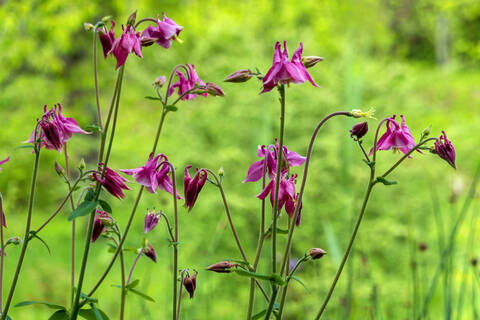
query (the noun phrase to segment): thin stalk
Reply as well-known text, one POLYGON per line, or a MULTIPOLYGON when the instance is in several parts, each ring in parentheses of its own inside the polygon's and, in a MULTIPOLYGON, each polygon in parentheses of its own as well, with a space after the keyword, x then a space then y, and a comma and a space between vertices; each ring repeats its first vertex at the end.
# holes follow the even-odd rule
POLYGON ((2 310, 3 301, 2 303, 3 290, 3 277, 4 261, 5 251, 4 253, 5 248, 4 241, 4 225, 4 215, 3 204, 3 200, 0 194, 0 244, 1 248, 0 255, 0 315, 3 313, 2 310))
MULTIPOLYGON (((72 233, 71 242, 71 291, 70 302, 73 306, 74 295, 75 293, 74 289, 75 283, 75 237, 76 229, 75 218, 72 222, 72 228, 71 235, 72 233)), ((65 173, 67 184, 69 188, 69 192, 72 192, 72 188, 70 182, 69 158, 67 148, 67 143, 65 143, 63 147, 64 151, 65 163, 65 173)), ((73 197, 70 197, 71 207, 73 211, 75 208, 73 197)))
POLYGON ((103 127, 102 120, 101 110, 99 98, 99 91, 98 78, 97 57, 97 29, 95 26, 93 34, 93 51, 94 73, 95 93, 96 99, 97 113, 98 121, 98 125, 100 129, 100 131, 103 131, 103 127))
POLYGON ((129 274, 126 284, 127 285, 129 285, 133 274, 133 272, 139 259, 143 253, 143 249, 140 249, 138 254, 137 255, 131 268, 129 274))
MULTIPOLYGON (((29 241, 30 235, 31 218, 32 218, 34 198, 35 198, 36 185, 38 170, 40 155, 40 151, 36 145, 34 146, 35 158, 32 179, 29 200, 27 218, 25 230, 24 238, 19 258, 12 282, 3 312, 1 316, 1 320, 5 320, 7 316, 11 302, 13 298, 14 293, 24 259, 29 241)), ((2 257, 3 255, 3 248, 2 250, 2 257)))
POLYGON ((178 309, 176 309, 176 315, 174 320, 179 320, 180 316, 181 299, 182 295, 182 290, 184 282, 184 275, 185 271, 184 269, 181 273, 181 281, 179 293, 178 298, 178 309))
MULTIPOLYGON (((121 279, 121 297, 120 316, 120 320, 124 319, 125 312, 126 292, 127 294, 126 287, 126 283, 125 278, 126 280, 125 269, 125 263, 123 250, 119 252, 120 259, 121 279)), ((119 231, 120 230, 117 230, 119 238, 119 240, 121 239, 121 235, 119 231)), ((117 241, 113 238, 112 239, 117 246, 118 248, 118 244, 117 241)))

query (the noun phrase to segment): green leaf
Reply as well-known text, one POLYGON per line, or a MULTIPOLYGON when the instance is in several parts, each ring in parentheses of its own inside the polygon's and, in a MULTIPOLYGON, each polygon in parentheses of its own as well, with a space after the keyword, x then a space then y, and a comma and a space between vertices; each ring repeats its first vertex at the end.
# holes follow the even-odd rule
POLYGON ((167 107, 166 105, 166 110, 171 112, 175 112, 179 109, 177 107, 172 105, 168 105, 167 107))
POLYGON ((94 200, 95 196, 95 192, 94 192, 93 188, 89 188, 86 195, 85 196, 84 200, 86 201, 90 201, 94 200))
POLYGON ((281 276, 277 274, 266 275, 248 271, 240 269, 235 269, 231 271, 234 272, 242 276, 259 279, 269 281, 273 284, 282 286, 285 285, 285 282, 281 276))
POLYGON ((70 318, 66 310, 58 310, 49 317, 48 320, 69 320, 70 318))
POLYGON ((91 201, 85 200, 74 210, 73 210, 68 218, 68 221, 71 221, 76 218, 90 214, 96 207, 98 205, 98 201, 91 201))
POLYGON ((136 279, 126 286, 126 288, 130 289, 134 288, 139 284, 140 280, 138 279, 136 279))
POLYGON ((117 288, 122 289, 122 286, 120 285, 110 285, 113 287, 117 288))
POLYGON ((88 131, 93 132, 101 132, 101 131, 100 127, 96 124, 92 124, 87 126, 84 128, 88 131))
POLYGON ((398 183, 395 181, 390 181, 382 177, 377 177, 376 180, 378 182, 383 183, 383 184, 388 186, 389 185, 393 185, 398 183))
POLYGON ((256 314, 252 316, 252 320, 256 320, 261 318, 263 318, 261 317, 265 315, 267 310, 265 310, 267 309, 263 310, 256 314))
MULTIPOLYGON (((289 230, 287 229, 282 229, 278 227, 277 228, 277 234, 288 234, 289 232, 289 230)), ((266 231, 265 236, 266 237, 272 236, 271 235, 272 231, 272 227, 271 227, 266 231)))
POLYGON ((66 310, 66 308, 60 305, 55 304, 47 302, 31 301, 24 301, 19 303, 18 303, 14 306, 16 307, 20 307, 27 306, 31 305, 38 304, 44 305, 50 308, 55 309, 66 310))
POLYGON ((99 309, 93 304, 89 305, 93 308, 89 309, 82 309, 79 311, 79 315, 83 318, 89 320, 109 320, 109 318, 103 311, 99 309))
POLYGON ((23 146, 18 146, 15 148, 16 150, 19 149, 27 149, 32 148, 33 150, 34 146, 32 145, 21 145, 23 146))
POLYGON ((111 207, 106 201, 102 200, 98 200, 98 202, 104 211, 108 212, 108 213, 112 214, 112 209, 111 207))
POLYGON ((293 279, 300 283, 307 291, 309 291, 305 284, 296 276, 291 276, 291 279, 293 279))
POLYGON ((41 238, 37 235, 35 231, 34 232, 33 230, 29 232, 32 237, 37 239, 42 242, 48 251, 50 255, 51 253, 50 249, 47 243, 41 238))
POLYGON ((146 294, 134 289, 130 288, 128 288, 128 292, 129 291, 139 296, 148 301, 155 302, 155 300, 146 294))
POLYGON ((157 100, 161 101, 162 100, 158 97, 150 96, 146 96, 143 98, 150 100, 157 100))

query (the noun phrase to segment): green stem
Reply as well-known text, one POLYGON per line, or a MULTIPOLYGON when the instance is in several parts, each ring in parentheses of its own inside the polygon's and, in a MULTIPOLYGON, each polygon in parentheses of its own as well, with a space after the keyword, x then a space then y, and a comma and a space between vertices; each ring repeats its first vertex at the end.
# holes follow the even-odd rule
MULTIPOLYGON (((40 151, 36 145, 34 146, 35 158, 33 173, 30 192, 28 208, 27 218, 24 237, 22 246, 19 258, 10 289, 3 312, 1 316, 1 320, 5 320, 7 316, 9 309, 11 303, 13 298, 14 293, 21 269, 24 259, 29 241, 30 235, 30 231, 31 221, 33 210, 33 206, 35 195, 36 185, 38 170, 40 155, 40 151)), ((3 253, 3 247, 2 249, 2 255, 3 253)))
POLYGON ((93 50, 94 72, 94 77, 95 89, 96 103, 97 109, 98 125, 101 131, 103 131, 102 119, 100 103, 99 98, 99 91, 98 78, 97 57, 97 31, 96 26, 93 33, 93 50))
MULTIPOLYGON (((178 298, 178 309, 176 309, 176 315, 174 320, 179 320, 180 316, 181 301, 182 293, 183 284, 184 280, 184 276, 185 270, 182 270, 181 275, 181 281, 179 293, 178 298)), ((175 298, 176 300, 176 295, 175 298)))
MULTIPOLYGON (((120 320, 124 319, 125 312, 126 292, 127 294, 126 287, 126 282, 125 267, 125 263, 123 250, 119 252, 120 259, 121 279, 121 297, 120 316, 120 320)), ((119 238, 119 240, 121 239, 121 235, 119 231, 117 230, 119 238)), ((118 243, 112 238, 113 239, 118 248, 118 243)))
MULTIPOLYGON (((72 233, 71 242, 71 289, 70 302, 73 306, 74 295, 75 293, 74 289, 75 283, 75 238, 76 228, 75 219, 72 222, 72 228, 71 235, 72 233)), ((70 182, 69 158, 67 148, 67 143, 65 143, 63 147, 64 151, 65 161, 65 171, 66 181, 69 188, 69 193, 73 192, 70 182)), ((76 209, 75 208, 73 197, 70 196, 70 199, 72 211, 76 209)))
POLYGON ((267 308, 266 314, 264 319, 267 320, 269 320, 275 304, 276 298, 278 294, 278 288, 276 285, 272 285, 272 293, 271 295, 269 304, 267 308))

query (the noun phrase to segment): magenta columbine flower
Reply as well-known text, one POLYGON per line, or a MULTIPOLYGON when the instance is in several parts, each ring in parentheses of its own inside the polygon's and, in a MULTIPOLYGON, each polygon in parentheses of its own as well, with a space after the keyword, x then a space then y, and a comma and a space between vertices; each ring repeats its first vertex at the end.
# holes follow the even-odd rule
MULTIPOLYGON (((292 175, 290 178, 286 179, 287 171, 286 169, 281 175, 280 179, 278 199, 278 210, 280 211, 285 203, 290 202, 289 207, 290 209, 292 202, 295 203, 295 184, 294 182, 297 175, 292 175)), ((274 176, 263 190, 257 197, 257 198, 264 200, 270 193, 270 201, 273 207, 274 203, 275 191, 276 177, 274 176)), ((290 211, 289 215, 293 215, 293 211, 289 210, 290 211)))
MULTIPOLYGON (((125 169, 119 170, 127 175, 131 175, 135 178, 136 182, 144 186, 151 193, 156 193, 158 188, 162 189, 173 195, 173 184, 170 178, 170 166, 165 163, 161 165, 160 164, 169 160, 164 154, 159 154, 153 157, 153 153, 151 153, 145 165, 141 167, 134 169, 125 169)), ((177 198, 181 200, 181 197, 177 190, 177 198)))
POLYGON ((105 26, 101 29, 100 28, 99 37, 101 43, 104 55, 106 59, 111 50, 115 41, 116 40, 114 31, 115 23, 112 19, 111 23, 111 27, 109 31, 108 32, 105 26))
MULTIPOLYGON (((204 82, 200 79, 195 70, 194 65, 187 64, 188 72, 187 77, 179 70, 176 71, 179 80, 171 86, 168 92, 168 96, 172 95, 176 88, 178 88, 178 95, 180 96, 184 95, 187 91, 191 90, 195 87, 202 86, 206 86, 204 82)), ((181 100, 190 100, 195 98, 198 95, 190 93, 182 97, 181 100)), ((205 97, 208 95, 205 89, 201 95, 205 97)))
POLYGON ((455 150, 453 145, 449 139, 447 137, 445 131, 442 131, 442 135, 435 141, 435 152, 455 169, 456 169, 455 154, 455 150))
POLYGON ((159 221, 160 215, 153 212, 147 212, 144 222, 144 233, 148 233, 149 232, 156 227, 159 221))
POLYGON ((151 244, 147 242, 147 244, 146 248, 143 249, 143 254, 149 258, 156 263, 157 261, 157 257, 156 252, 154 248, 151 244))
MULTIPOLYGON (((401 114, 402 122, 400 126, 395 120, 396 115, 394 115, 386 121, 386 132, 378 139, 377 146, 376 150, 399 150, 405 154, 407 154, 416 144, 412 135, 406 123, 405 118, 401 114)), ((370 155, 373 154, 373 147, 370 151, 370 155)))
POLYGON ((115 57, 117 61, 116 68, 118 68, 124 64, 126 60, 128 55, 133 52, 139 57, 142 58, 141 48, 140 43, 140 33, 135 30, 134 26, 127 25, 126 29, 122 26, 123 33, 120 37, 115 40, 109 53, 112 53, 115 57))
POLYGON ((107 212, 97 209, 96 210, 95 217, 92 232, 91 242, 95 242, 99 237, 102 233, 106 231, 106 222, 108 221, 112 221, 112 219, 107 212))
MULTIPOLYGON (((263 168, 265 160, 266 162, 266 172, 271 179, 276 171, 277 165, 278 153, 279 145, 276 139, 276 144, 267 146, 263 145, 258 147, 257 152, 258 157, 263 157, 263 159, 259 161, 254 162, 249 168, 247 176, 242 183, 250 182, 254 182, 259 180, 263 175, 263 168)), ((285 169, 291 166, 300 166, 305 162, 306 158, 290 150, 285 146, 283 146, 283 162, 282 169, 285 169)))
POLYGON ((185 169, 184 185, 185 201, 185 207, 188 208, 188 212, 190 212, 194 205, 197 199, 198 195, 202 189, 207 179, 207 171, 204 169, 199 170, 198 168, 195 175, 192 179, 189 173, 189 169, 193 166, 189 165, 185 169))
MULTIPOLYGON (((294 198, 287 198, 286 202, 285 203, 285 209, 288 215, 292 218, 293 218, 295 210, 295 206, 297 202, 298 197, 298 193, 294 198)), ((299 206, 299 210, 296 221, 295 222, 296 226, 300 225, 302 209, 303 207, 303 202, 301 202, 299 206)), ((294 178, 295 180, 296 176, 296 174, 294 178)))
POLYGON ((129 180, 124 178, 117 173, 113 170, 108 167, 105 168, 104 176, 102 179, 102 173, 104 165, 103 163, 100 163, 98 167, 98 171, 94 172, 93 176, 97 181, 101 183, 104 188, 111 194, 119 199, 123 199, 125 196, 122 190, 130 190, 130 188, 124 183, 129 180))
POLYGON ((263 79, 263 86, 264 88, 261 93, 270 91, 279 84, 288 84, 291 82, 296 84, 308 81, 314 86, 318 87, 309 74, 302 62, 301 56, 303 49, 303 44, 301 43, 294 53, 290 62, 286 44, 284 40, 284 49, 282 54, 281 50, 281 46, 279 42, 276 43, 273 59, 273 64, 263 79))
POLYGON ((163 12, 163 20, 157 19, 157 26, 150 26, 145 29, 142 34, 140 39, 142 46, 150 46, 155 42, 166 49, 170 48, 172 40, 175 40, 183 29, 183 27, 176 24, 173 20, 169 18, 163 12))
MULTIPOLYGON (((60 104, 56 104, 55 107, 47 111, 47 105, 44 106, 44 113, 38 124, 36 138, 41 140, 40 144, 40 148, 43 146, 48 149, 54 149, 60 152, 63 146, 73 135, 73 133, 87 134, 89 133, 81 129, 76 121, 72 118, 67 118, 62 115, 62 108, 60 104), (39 135, 41 130, 41 136, 39 135)), ((35 135, 35 129, 26 142, 30 143, 34 143, 35 135)))
POLYGON ((196 270, 193 275, 188 275, 184 278, 183 283, 186 290, 189 294, 191 300, 193 298, 195 290, 196 290, 196 277, 198 273, 196 270))

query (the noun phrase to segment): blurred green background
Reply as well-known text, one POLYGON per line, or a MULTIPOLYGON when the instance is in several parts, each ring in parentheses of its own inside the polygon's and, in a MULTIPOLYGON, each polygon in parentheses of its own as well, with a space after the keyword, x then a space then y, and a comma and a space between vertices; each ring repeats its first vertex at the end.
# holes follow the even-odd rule
MULTIPOLYGON (((304 155, 313 128, 322 117, 333 111, 375 107, 377 118, 404 114, 416 140, 430 123, 435 137, 445 130, 457 149, 457 172, 436 156, 427 153, 415 155, 390 176, 400 184, 390 187, 376 186, 352 256, 327 310, 326 319, 409 319, 421 304, 420 298, 439 261, 438 235, 447 234, 458 215, 478 161, 480 82, 480 1, 389 0, 333 1, 248 0, 244 1, 5 1, 0 1, 0 117, 2 121, 0 158, 12 156, 1 172, 0 189, 4 197, 7 220, 6 238, 23 235, 33 156, 28 149, 17 149, 29 136, 44 106, 61 102, 66 116, 74 117, 83 128, 96 121, 92 56, 92 34, 83 30, 83 22, 94 23, 106 15, 112 15, 119 26, 136 9, 138 19, 164 13, 184 27, 181 44, 175 41, 168 51, 156 45, 143 49, 143 60, 131 55, 127 62, 117 130, 110 166, 115 169, 139 167, 149 155, 161 105, 143 97, 154 94, 151 82, 160 75, 168 75, 175 64, 193 63, 201 79, 219 84, 227 94, 224 98, 202 98, 180 103, 178 112, 168 115, 158 150, 166 154, 178 169, 178 179, 182 182, 184 165, 225 170, 224 183, 233 216, 249 258, 253 259, 258 234, 260 201, 255 197, 260 191, 260 183, 241 184, 256 155, 257 145, 272 143, 278 132, 279 105, 276 92, 259 95, 261 86, 255 79, 243 84, 221 83, 225 77, 236 70, 257 67, 264 73, 270 68, 275 41, 287 40, 290 54, 303 41, 305 55, 323 56, 326 60, 309 70, 320 89, 307 84, 293 85, 287 90, 286 147, 304 155), (429 245, 425 253, 417 250, 419 242, 429 245)), ((293 257, 299 257, 311 247, 322 247, 329 253, 321 260, 308 263, 299 274, 309 290, 294 281, 290 288, 285 319, 311 319, 316 314, 344 252, 370 173, 348 131, 356 120, 337 118, 329 122, 317 139, 303 206, 302 223, 294 236, 293 257)), ((240 257, 228 226, 218 190, 207 184, 192 212, 180 209, 180 266, 199 270, 195 299, 183 299, 181 319, 244 319, 250 282, 237 276, 208 273, 202 270, 213 262, 240 257)), ((40 234, 53 250, 50 255, 38 240, 31 242, 13 303, 33 299, 69 305, 70 229, 66 209, 40 234)), ((474 238, 468 238, 479 230, 473 213, 459 232, 451 272, 441 280, 431 305, 431 319, 448 318, 449 314, 461 319, 474 319, 478 287, 468 261, 479 252, 474 238), (464 292, 463 308, 458 307, 459 293, 464 292)), ((142 258, 133 277, 142 279, 138 288, 156 299, 154 304, 129 294, 127 302, 127 319, 167 319, 170 315, 171 255, 163 222, 148 236, 158 253, 158 263, 142 258)), ((33 223, 36 227, 54 210, 66 193, 66 186, 54 172, 54 161, 64 164, 63 155, 50 150, 42 153, 33 223)), ((139 247, 147 207, 173 214, 169 196, 164 191, 156 195, 144 194, 126 247, 139 247)), ((114 319, 118 317, 120 291, 111 284, 119 284, 120 271, 117 264, 96 295, 100 307, 114 319)), ((89 169, 95 168, 98 135, 75 136, 68 144, 74 169, 83 157, 89 169)), ((84 287, 89 291, 111 258, 104 239, 93 244, 84 287)), ((114 58, 104 59, 99 51, 99 71, 102 109, 106 114, 116 76, 114 58)), ((123 228, 139 185, 133 184, 122 202, 107 195, 115 216, 123 228)), ((12 319, 46 319, 53 312, 42 305, 11 309, 12 319)), ((5 283, 8 289, 20 248, 12 246, 7 249, 5 283)), ((400 155, 382 151, 378 158, 378 172, 388 169, 400 155)), ((267 241, 260 270, 268 270, 270 245, 267 241)), ((371 131, 364 142, 369 149, 377 121, 369 120, 371 131)), ((255 311, 263 310, 264 302, 257 293, 255 311)), ((78 235, 83 235, 86 218, 81 218, 78 235)), ((76 246, 83 249, 83 240, 80 236, 76 246)), ((127 267, 135 256, 127 254, 127 267)), ((479 211, 475 201, 471 213, 479 211)), ((304 167, 293 170, 301 174, 304 167)))

